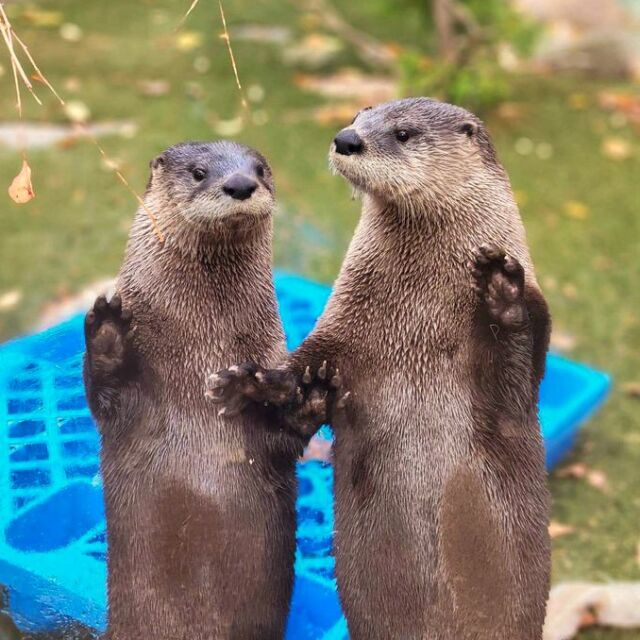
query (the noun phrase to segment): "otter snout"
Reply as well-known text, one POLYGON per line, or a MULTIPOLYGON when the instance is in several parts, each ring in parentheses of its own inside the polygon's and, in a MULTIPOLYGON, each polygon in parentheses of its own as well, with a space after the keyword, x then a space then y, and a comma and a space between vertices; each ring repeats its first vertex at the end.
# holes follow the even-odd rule
POLYGON ((245 200, 251 197, 259 185, 255 180, 243 174, 235 173, 224 182, 222 189, 225 193, 234 199, 239 200, 245 200))
POLYGON ((334 142, 336 152, 339 154, 348 156, 361 153, 364 148, 364 142, 354 129, 344 129, 335 137, 334 142))

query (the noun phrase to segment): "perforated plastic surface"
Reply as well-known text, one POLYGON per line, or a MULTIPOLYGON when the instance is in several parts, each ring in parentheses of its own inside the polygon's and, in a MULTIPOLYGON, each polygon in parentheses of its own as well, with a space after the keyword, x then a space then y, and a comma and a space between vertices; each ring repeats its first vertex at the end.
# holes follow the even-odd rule
MULTIPOLYGON (((98 468, 99 439, 85 402, 81 376, 83 341, 80 315, 48 331, 0 346, 0 582, 10 586, 11 611, 24 628, 38 629, 55 627, 63 616, 102 630, 105 622, 106 539, 101 484, 98 468)), ((331 466, 317 462, 298 465, 299 484, 296 574, 297 578, 287 638, 299 640, 312 639, 341 640, 348 635, 340 610, 333 579, 332 534, 333 528, 333 478, 331 466)), ((549 465, 555 464, 572 445, 579 425, 604 399, 609 383, 606 375, 551 355, 541 393, 541 415, 549 465)), ((291 275, 277 274, 276 286, 289 348, 295 348, 309 332, 323 308, 330 292, 328 288, 291 275)))

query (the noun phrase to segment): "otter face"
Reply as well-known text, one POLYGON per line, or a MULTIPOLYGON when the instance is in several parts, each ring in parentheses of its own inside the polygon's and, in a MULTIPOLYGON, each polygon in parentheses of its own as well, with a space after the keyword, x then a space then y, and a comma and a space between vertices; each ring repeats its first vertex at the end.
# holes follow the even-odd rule
POLYGON ((171 147, 151 162, 151 175, 147 191, 152 207, 156 201, 160 206, 154 207, 160 211, 168 211, 168 215, 177 215, 191 223, 205 227, 215 221, 253 217, 262 217, 270 215, 275 204, 272 174, 266 159, 257 151, 234 142, 219 141, 215 142, 185 142, 171 147))
POLYGON ((410 98, 366 108, 357 114, 350 126, 340 131, 332 143, 330 151, 330 165, 350 181, 355 188, 384 201, 413 209, 436 198, 450 197, 458 192, 461 196, 469 181, 489 172, 501 171, 491 142, 480 120, 462 108, 426 98, 410 98))

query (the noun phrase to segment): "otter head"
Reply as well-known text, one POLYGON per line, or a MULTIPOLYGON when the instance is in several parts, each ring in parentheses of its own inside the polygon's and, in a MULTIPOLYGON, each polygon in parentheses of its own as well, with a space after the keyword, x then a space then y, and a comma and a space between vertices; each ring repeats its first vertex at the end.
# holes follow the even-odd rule
POLYGON ((151 163, 151 174, 146 195, 147 203, 151 209, 158 212, 161 227, 166 228, 169 235, 179 229, 190 228, 201 231, 237 226, 250 228, 257 220, 270 216, 274 206, 274 187, 270 168, 263 155, 250 148, 233 142, 220 141, 216 142, 187 142, 174 145, 155 158, 151 163))
POLYGON ((357 114, 350 126, 339 132, 331 145, 330 165, 351 182, 356 189, 386 204, 413 211, 433 203, 458 197, 464 200, 468 191, 499 178, 504 181, 504 172, 496 158, 494 148, 482 123, 476 116, 459 107, 426 98, 409 98, 364 109, 357 114))

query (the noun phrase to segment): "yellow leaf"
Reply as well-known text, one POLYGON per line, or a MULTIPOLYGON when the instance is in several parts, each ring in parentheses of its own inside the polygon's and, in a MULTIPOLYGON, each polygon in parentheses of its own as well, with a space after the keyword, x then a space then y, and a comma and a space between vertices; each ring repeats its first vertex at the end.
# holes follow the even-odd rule
POLYGON ((583 203, 575 200, 571 200, 564 203, 564 208, 566 215, 574 219, 583 220, 587 218, 589 210, 587 206, 583 203))
POLYGON ((36 27, 55 27, 61 25, 63 18, 63 14, 58 11, 49 11, 33 8, 29 8, 23 12, 22 17, 36 27))
POLYGON ((623 160, 629 158, 632 153, 631 144, 622 138, 616 137, 609 137, 604 140, 602 144, 602 152, 604 156, 616 160, 623 160))
POLYGON ((201 46, 203 39, 203 35, 201 32, 191 31, 183 31, 176 36, 175 45, 178 50, 185 52, 191 51, 201 46))
POLYGON ((23 164, 20 172, 13 180, 8 190, 9 195, 16 203, 21 204, 27 203, 35 197, 35 195, 31 180, 31 170, 26 160, 23 160, 23 164))

